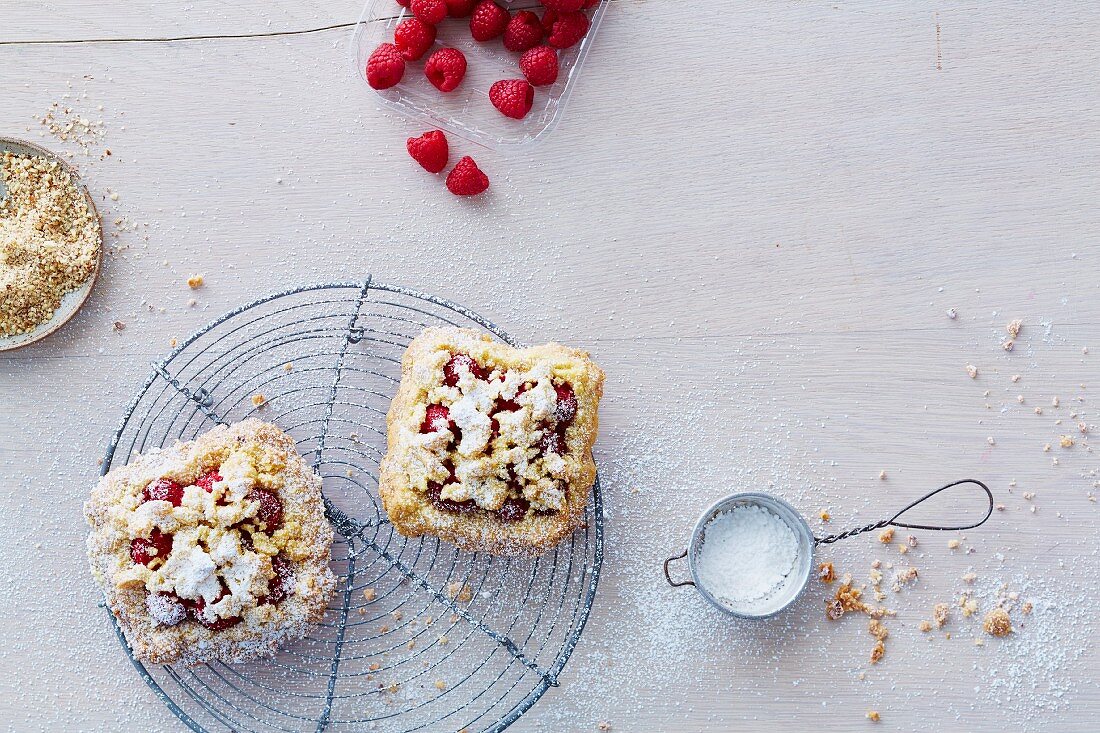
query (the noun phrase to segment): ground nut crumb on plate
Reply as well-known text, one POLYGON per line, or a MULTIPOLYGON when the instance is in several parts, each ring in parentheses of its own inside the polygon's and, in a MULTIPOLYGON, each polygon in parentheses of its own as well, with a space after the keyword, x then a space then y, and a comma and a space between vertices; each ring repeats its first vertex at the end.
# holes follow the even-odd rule
POLYGON ((99 260, 102 242, 99 221, 83 194, 66 169, 59 163, 37 155, 19 155, 5 151, 0 158, 0 173, 8 195, 0 199, 0 290, 5 296, 0 302, 0 337, 27 333, 50 320, 61 304, 63 295, 79 288, 93 276, 99 260))

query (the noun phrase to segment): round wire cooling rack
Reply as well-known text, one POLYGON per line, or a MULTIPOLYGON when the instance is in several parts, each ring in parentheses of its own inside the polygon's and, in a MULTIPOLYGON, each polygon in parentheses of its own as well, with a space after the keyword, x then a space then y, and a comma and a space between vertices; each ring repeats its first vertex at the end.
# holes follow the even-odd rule
POLYGON ((309 285, 274 294, 238 308, 198 331, 158 364, 128 408, 106 454, 102 473, 150 449, 195 437, 215 425, 254 416, 275 423, 296 439, 299 451, 323 479, 326 513, 336 530, 332 565, 340 584, 324 620, 305 639, 281 648, 272 660, 198 666, 147 666, 129 656, 148 685, 191 730, 225 733, 395 731, 501 731, 513 722, 555 685, 585 626, 595 595, 603 554, 602 509, 598 478, 592 492, 584 527, 552 552, 537 559, 500 558, 461 551, 434 538, 403 538, 390 526, 377 493, 378 467, 386 448, 385 416, 400 378, 400 358, 410 340, 427 325, 478 327, 515 346, 515 341, 489 321, 456 304, 401 287, 373 283, 369 277, 362 282, 309 285))

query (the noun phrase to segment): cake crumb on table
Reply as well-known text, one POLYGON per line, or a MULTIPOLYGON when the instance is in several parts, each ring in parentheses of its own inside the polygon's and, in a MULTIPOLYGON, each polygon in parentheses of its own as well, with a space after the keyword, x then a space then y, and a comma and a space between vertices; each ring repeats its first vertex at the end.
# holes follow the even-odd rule
POLYGON ((959 548, 961 542, 957 539, 950 539, 947 544, 948 549, 955 549, 959 548))
POLYGON ((978 369, 975 365, 967 364, 966 369, 968 376, 972 379, 976 379, 978 375, 978 369))
POLYGON ((986 633, 996 637, 1003 637, 1008 635, 1013 632, 1013 629, 1009 615, 1003 608, 998 607, 993 609, 987 613, 983 620, 982 624, 983 628, 986 633))
POLYGON ((880 716, 879 712, 875 710, 871 710, 866 713, 866 718, 873 722, 880 722, 880 716))
POLYGON ((601 731, 612 731, 612 726, 608 721, 602 721, 598 723, 597 729, 601 731))
POLYGON ((933 618, 936 628, 941 628, 949 621, 949 605, 946 603, 937 603, 933 609, 933 618))
POLYGON ((204 275, 200 274, 196 274, 189 277, 186 282, 189 288, 196 289, 204 285, 204 275))
POLYGON ((460 603, 469 603, 473 597, 472 591, 467 584, 458 581, 450 583, 447 587, 447 595, 453 600, 460 603))
POLYGON ((252 404, 256 407, 262 407, 267 401, 266 397, 261 393, 257 393, 252 396, 251 399, 252 404))
POLYGON ((887 528, 880 533, 878 538, 881 543, 885 544, 889 544, 893 541, 894 531, 892 528, 887 528))
POLYGON ((820 580, 825 583, 831 583, 835 581, 836 577, 833 563, 829 562, 822 562, 818 564, 818 576, 820 580))
POLYGON ((1006 331, 1011 338, 1014 339, 1018 337, 1022 327, 1022 320, 1018 319, 1014 319, 1006 325, 1006 331))

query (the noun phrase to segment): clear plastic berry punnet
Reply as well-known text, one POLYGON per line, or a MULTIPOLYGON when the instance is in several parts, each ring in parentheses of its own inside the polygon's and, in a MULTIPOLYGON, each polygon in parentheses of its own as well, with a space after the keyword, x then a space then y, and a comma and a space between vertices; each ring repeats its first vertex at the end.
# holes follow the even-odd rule
MULTIPOLYGON (((488 92, 493 83, 501 79, 524 78, 518 66, 519 54, 505 49, 500 38, 483 43, 475 41, 470 34, 469 18, 448 18, 438 25, 436 41, 420 60, 407 62, 404 78, 397 86, 377 92, 367 84, 365 68, 370 55, 381 43, 392 43, 395 26, 412 14, 393 0, 367 0, 363 13, 352 32, 351 57, 364 92, 376 96, 386 106, 423 123, 495 149, 535 142, 549 133, 560 119, 606 10, 609 0, 603 0, 585 12, 590 18, 590 27, 584 38, 572 47, 559 51, 559 77, 553 85, 536 87, 533 108, 523 120, 504 117, 490 102, 488 92), (443 47, 457 48, 467 57, 467 75, 457 89, 448 93, 439 92, 424 76, 424 63, 432 53, 443 47)), ((545 8, 531 0, 497 0, 508 11, 530 10, 541 16, 545 8)))

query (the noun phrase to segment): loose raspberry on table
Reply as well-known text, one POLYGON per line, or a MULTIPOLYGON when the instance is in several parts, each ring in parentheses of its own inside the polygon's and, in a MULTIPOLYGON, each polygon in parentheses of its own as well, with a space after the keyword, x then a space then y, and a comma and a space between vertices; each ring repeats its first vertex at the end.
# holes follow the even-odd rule
POLYGON ((557 51, 553 48, 548 46, 538 46, 523 53, 519 60, 519 66, 526 79, 534 86, 542 86, 552 84, 558 79, 559 67, 557 51))
POLYGON ((555 10, 559 12, 572 12, 588 6, 587 4, 588 0, 541 0, 541 4, 548 9, 555 10))
POLYGON ((482 193, 489 187, 489 178, 477 166, 474 160, 467 155, 461 159, 452 170, 448 176, 446 182, 447 187, 453 194, 463 196, 470 196, 482 193))
POLYGON ((183 486, 169 479, 161 478, 148 485, 143 491, 143 501, 151 501, 155 500, 168 501, 177 508, 181 505, 184 491, 183 486))
POLYGON ((541 42, 545 32, 537 15, 533 12, 524 10, 516 13, 507 24, 503 37, 503 44, 508 51, 521 52, 536 46, 541 42))
POLYGON ((436 27, 415 17, 404 19, 394 30, 394 43, 400 51, 403 58, 408 61, 419 60, 434 42, 437 34, 436 27))
POLYGON ((524 79, 509 79, 495 82, 490 88, 489 97, 494 106, 505 116, 516 119, 523 119, 532 108, 534 91, 532 85, 524 79))
POLYGON ((414 15, 425 23, 435 25, 443 21, 447 16, 447 6, 444 0, 411 0, 410 8, 414 15))
POLYGON ((491 0, 480 0, 473 11, 470 23, 471 33, 474 39, 480 42, 484 42, 500 36, 505 30, 511 17, 508 11, 491 0))
POLYGON ((478 0, 445 0, 449 16, 457 18, 469 16, 473 10, 478 0))
POLYGON ((366 74, 369 85, 376 90, 383 90, 394 86, 400 82, 405 70, 405 62, 401 52, 395 44, 383 43, 373 51, 368 60, 366 67, 366 74))
POLYGON ((433 53, 428 59, 425 65, 425 74, 429 81, 438 89, 443 92, 449 92, 455 89, 461 82, 465 75, 467 67, 466 59, 462 52, 453 48, 443 48, 433 53))
POLYGON ((556 48, 563 49, 571 47, 581 40, 587 32, 589 27, 589 21, 586 15, 579 11, 560 13, 554 10, 547 10, 542 19, 542 23, 549 35, 547 40, 548 44, 556 48))
POLYGON ((441 131, 434 130, 425 133, 419 137, 412 137, 407 139, 407 149, 412 158, 418 162, 424 169, 432 173, 438 173, 445 168, 448 160, 449 150, 447 139, 441 131))

